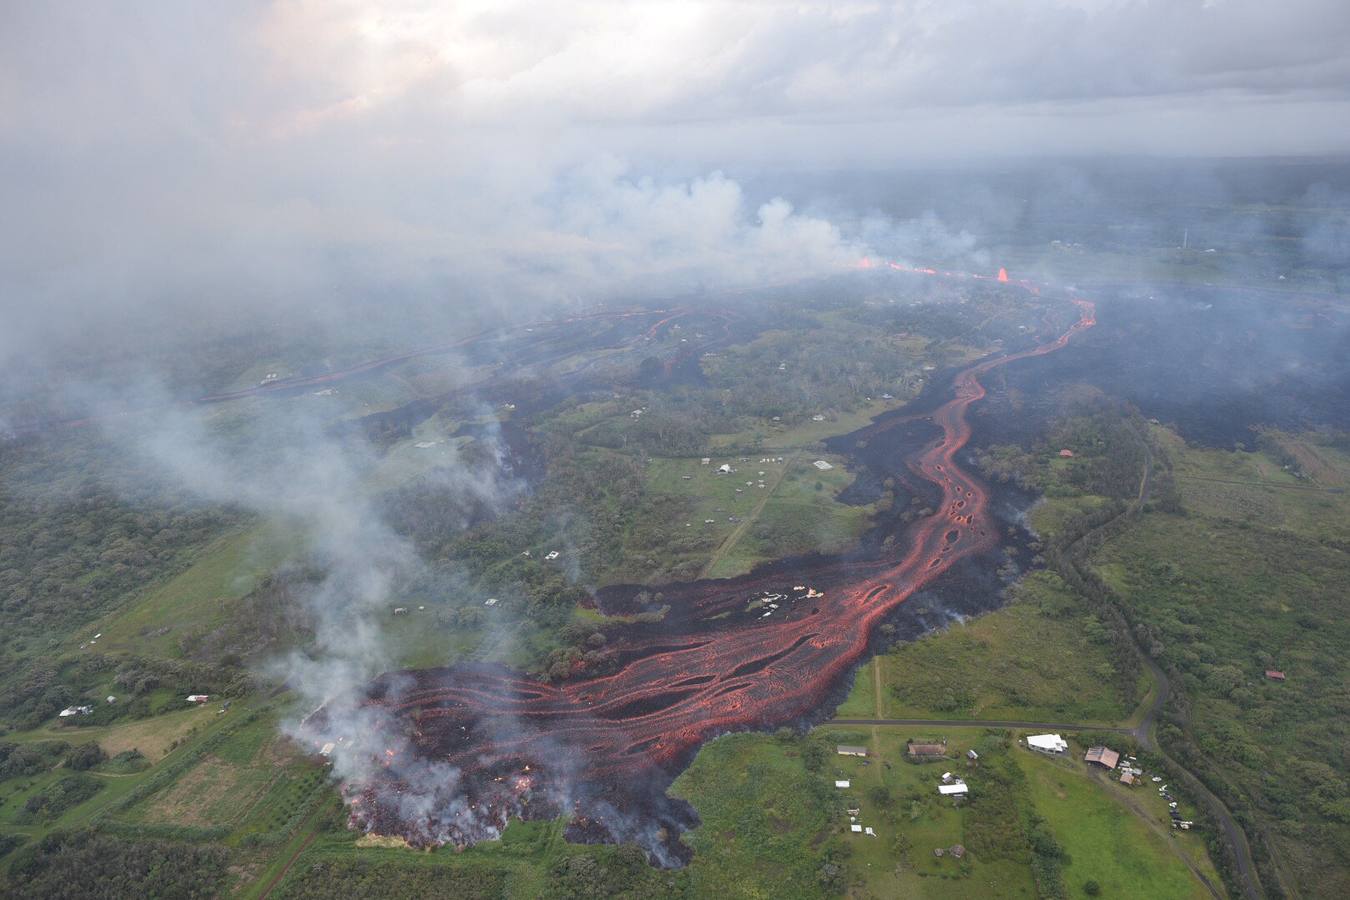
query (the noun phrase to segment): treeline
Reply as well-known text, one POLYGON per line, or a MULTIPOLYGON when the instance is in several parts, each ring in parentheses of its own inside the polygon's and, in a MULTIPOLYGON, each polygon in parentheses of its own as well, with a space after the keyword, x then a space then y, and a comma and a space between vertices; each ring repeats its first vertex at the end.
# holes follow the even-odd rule
POLYGON ((39 900, 99 900, 112 897, 168 897, 193 900, 217 897, 223 890, 227 874, 228 855, 224 848, 157 841, 130 842, 89 831, 55 832, 15 852, 9 869, 7 889, 12 895, 39 900))
POLYGON ((0 742, 0 782, 12 778, 36 776, 50 770, 59 764, 64 754, 71 748, 69 743, 57 740, 25 743, 0 742))
POLYGON ((324 859, 297 868, 279 887, 277 896, 289 900, 365 900, 372 897, 414 900, 429 897, 453 897, 465 900, 497 900, 506 895, 508 870, 483 866, 439 866, 398 864, 390 862, 346 859, 324 859))
POLYGON ((252 682, 236 658, 223 665, 210 665, 189 660, 93 655, 74 661, 34 662, 7 672, 0 695, 0 716, 19 730, 33 729, 68 705, 90 705, 91 712, 72 723, 72 727, 102 725, 126 718, 138 719, 183 707, 183 697, 192 692, 226 696, 241 696, 252 688, 252 682), (118 693, 117 703, 104 703, 104 697, 90 694, 92 687, 104 681, 111 670, 118 693), (172 692, 168 698, 152 704, 150 694, 165 687, 172 692))
POLYGON ((16 824, 25 825, 37 822, 48 822, 54 820, 67 810, 91 798, 106 786, 103 780, 84 774, 73 774, 59 780, 27 798, 24 805, 14 817, 16 824))
POLYGON ((0 630, 14 652, 28 649, 28 641, 62 635, 83 624, 127 593, 139 589, 179 565, 185 551, 202 545, 242 519, 238 511, 202 505, 180 491, 158 486, 131 487, 122 483, 132 475, 102 472, 119 463, 116 450, 79 444, 85 452, 78 454, 47 440, 35 440, 0 446, 0 630))

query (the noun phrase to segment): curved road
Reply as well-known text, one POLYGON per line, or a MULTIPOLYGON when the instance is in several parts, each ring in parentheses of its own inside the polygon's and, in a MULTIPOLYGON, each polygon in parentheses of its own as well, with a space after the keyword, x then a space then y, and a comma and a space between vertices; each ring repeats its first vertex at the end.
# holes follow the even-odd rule
MULTIPOLYGON (((1161 755, 1181 777, 1187 788, 1204 806, 1218 824, 1233 855, 1243 896, 1249 900, 1263 900, 1266 896, 1255 867, 1247 837, 1224 802, 1156 742, 1156 722, 1170 695, 1171 688, 1168 676, 1150 655, 1143 650, 1130 630, 1131 645, 1154 681, 1155 687, 1153 699, 1137 727, 1128 730, 1143 748, 1161 755)), ((1136 502, 1120 515, 1127 516, 1138 513, 1147 501, 1151 484, 1152 456, 1151 448, 1145 436, 1136 432, 1144 451, 1144 466, 1136 502)), ((1071 546, 1066 549, 1067 564, 1077 566, 1068 552, 1071 546)), ((1098 531, 1115 521, 1118 517, 1098 527, 1098 531)), ((1085 533, 1075 544, 1087 538, 1085 533)))

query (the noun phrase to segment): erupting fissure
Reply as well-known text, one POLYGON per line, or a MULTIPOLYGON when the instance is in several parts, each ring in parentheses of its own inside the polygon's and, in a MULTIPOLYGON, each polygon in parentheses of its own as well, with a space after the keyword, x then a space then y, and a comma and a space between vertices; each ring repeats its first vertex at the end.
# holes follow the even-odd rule
MULTIPOLYGON (((986 359, 955 374, 952 397, 925 416, 941 435, 905 461, 912 474, 936 486, 942 499, 878 560, 827 560, 806 574, 751 576, 672 587, 666 594, 672 610, 660 624, 626 626, 609 644, 622 665, 610 674, 553 684, 498 666, 480 664, 388 674, 371 686, 366 707, 404 735, 421 768, 414 770, 402 752, 344 786, 355 828, 406 837, 412 844, 468 844, 498 835, 510 817, 569 816, 573 839, 637 841, 661 864, 676 865, 689 854, 677 834, 696 820, 688 806, 665 797, 665 789, 703 742, 730 731, 773 728, 812 715, 866 652, 873 631, 891 611, 959 561, 995 549, 1000 539, 986 487, 955 458, 972 435, 966 412, 986 394, 979 377, 1012 361, 1054 352, 1095 323, 1093 303, 1075 299, 1081 317, 1057 339, 1028 350, 986 359), (441 772, 444 784, 427 788, 426 772, 441 772)), ((880 420, 857 435, 864 441, 903 420, 880 420)), ((893 269, 937 274, 889 263, 893 269)))

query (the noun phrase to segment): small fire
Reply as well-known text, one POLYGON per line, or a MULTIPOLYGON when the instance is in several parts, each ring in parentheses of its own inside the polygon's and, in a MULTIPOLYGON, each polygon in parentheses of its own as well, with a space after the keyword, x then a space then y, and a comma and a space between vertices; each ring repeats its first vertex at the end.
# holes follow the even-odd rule
POLYGON ((997 280, 1001 283, 1008 283, 1009 279, 1008 274, 1006 268, 1001 267, 998 272, 997 280))

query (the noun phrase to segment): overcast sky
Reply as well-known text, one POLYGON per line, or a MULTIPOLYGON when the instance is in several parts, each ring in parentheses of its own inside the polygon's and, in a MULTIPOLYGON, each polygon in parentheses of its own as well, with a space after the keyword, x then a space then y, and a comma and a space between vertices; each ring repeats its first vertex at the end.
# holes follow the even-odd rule
POLYGON ((756 278, 785 266, 806 271, 836 264, 861 248, 849 230, 781 204, 762 207, 722 173, 867 167, 950 159, 1108 153, 1179 155, 1339 154, 1350 151, 1350 9, 1344 0, 1226 0, 813 3, 210 2, 44 2, 3 4, 0 20, 0 304, 10 326, 0 338, 0 355, 83 309, 105 313, 150 304, 310 302, 336 292, 386 289, 412 296, 576 296, 641 277, 756 278))

